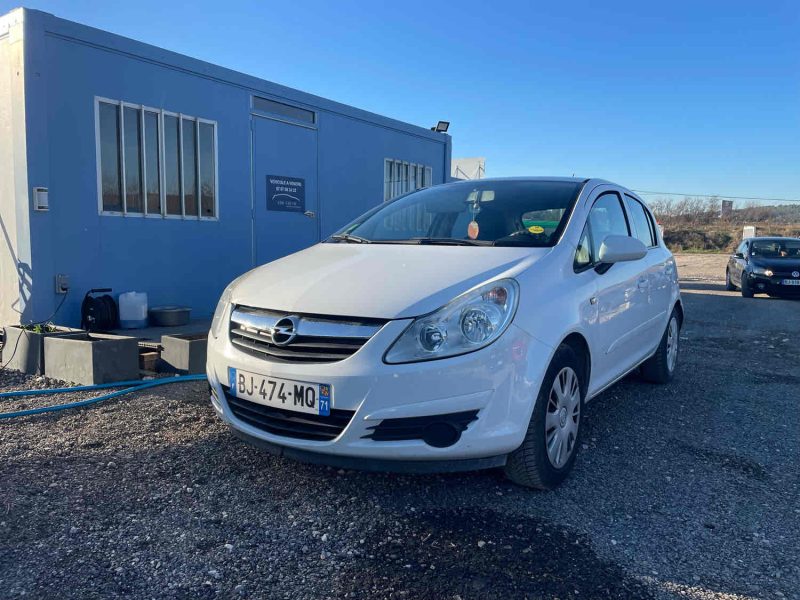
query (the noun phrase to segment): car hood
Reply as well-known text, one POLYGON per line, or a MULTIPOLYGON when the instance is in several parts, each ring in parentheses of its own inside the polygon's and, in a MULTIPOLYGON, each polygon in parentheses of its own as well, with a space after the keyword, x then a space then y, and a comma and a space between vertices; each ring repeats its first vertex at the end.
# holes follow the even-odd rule
POLYGON ((788 258, 772 258, 754 257, 750 259, 752 265, 770 269, 776 272, 785 273, 785 272, 800 271, 800 259, 788 258))
POLYGON ((414 317, 434 311, 458 295, 496 276, 514 276, 547 254, 552 249, 546 248, 322 243, 255 269, 239 278, 232 291, 232 302, 237 304, 293 313, 389 319, 414 317))

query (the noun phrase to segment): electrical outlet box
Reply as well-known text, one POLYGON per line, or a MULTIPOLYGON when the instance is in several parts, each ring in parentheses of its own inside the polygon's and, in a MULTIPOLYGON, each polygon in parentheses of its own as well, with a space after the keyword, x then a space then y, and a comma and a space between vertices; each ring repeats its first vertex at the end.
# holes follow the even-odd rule
POLYGON ((44 187, 33 187, 33 207, 35 211, 49 211, 49 198, 48 189, 44 187))
POLYGON ((65 274, 57 274, 55 277, 55 286, 57 294, 66 294, 70 288, 69 276, 65 274))

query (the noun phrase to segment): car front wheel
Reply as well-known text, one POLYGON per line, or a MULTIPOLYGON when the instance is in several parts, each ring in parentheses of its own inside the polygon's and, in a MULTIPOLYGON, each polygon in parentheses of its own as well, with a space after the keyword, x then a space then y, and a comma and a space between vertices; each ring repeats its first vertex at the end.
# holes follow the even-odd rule
POLYGON ((506 475, 516 484, 539 489, 552 489, 564 480, 572 468, 580 441, 581 421, 586 389, 583 365, 573 349, 567 345, 561 345, 557 350, 543 380, 523 442, 519 448, 510 454, 505 469, 506 475))
POLYGON ((741 284, 740 288, 742 297, 749 298, 754 298, 754 292, 751 287, 747 273, 743 272, 741 278, 741 284))

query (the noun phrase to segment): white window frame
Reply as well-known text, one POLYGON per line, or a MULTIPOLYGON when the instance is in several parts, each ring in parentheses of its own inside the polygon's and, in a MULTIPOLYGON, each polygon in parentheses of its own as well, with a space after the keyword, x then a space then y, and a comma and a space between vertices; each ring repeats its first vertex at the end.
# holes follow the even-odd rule
POLYGON ((142 134, 142 147, 143 185, 145 206, 144 211, 145 218, 163 218, 165 211, 164 171, 163 166, 164 162, 163 149, 164 136, 163 135, 163 124, 162 111, 159 109, 143 105, 140 110, 142 134), (149 213, 147 202, 147 187, 146 162, 145 123, 144 115, 146 111, 156 115, 158 126, 158 142, 157 140, 158 156, 159 201, 160 211, 157 213, 149 213))
POLYGON ((129 102, 94 96, 95 114, 96 167, 98 214, 102 216, 118 216, 138 218, 151 218, 214 221, 219 221, 219 168, 218 145, 218 123, 212 120, 129 102), (121 187, 122 211, 106 211, 103 206, 100 125, 100 102, 116 106, 118 110, 120 182, 121 187), (143 211, 132 213, 127 211, 127 195, 125 175, 124 112, 125 107, 137 109, 140 131, 140 159, 141 172, 140 190, 143 202, 143 211), (168 215, 166 211, 164 116, 171 116, 178 119, 179 184, 181 204, 181 215, 168 215), (144 118, 144 111, 156 114, 158 119, 158 146, 160 213, 149 213, 147 199, 146 138, 144 118), (200 122, 213 126, 214 178, 214 217, 202 216, 201 174, 199 132, 200 122), (197 175, 197 195, 198 215, 185 215, 183 153, 183 118, 193 121, 195 129, 195 155, 197 175))
MULTIPOLYGON (((146 207, 143 206, 142 212, 129 212, 127 209, 127 199, 125 157, 125 135, 124 131, 125 123, 125 108, 130 108, 138 111, 138 115, 139 127, 142 128, 143 123, 142 119, 141 106, 122 101, 119 104, 120 151, 121 175, 122 186, 123 214, 127 217, 143 217, 146 213, 146 207)), ((140 178, 140 195, 143 191, 145 178, 143 157, 144 141, 144 130, 140 128, 140 140, 139 157, 141 169, 140 178)), ((141 200, 145 201, 143 195, 141 200)))
POLYGON ((384 190, 383 201, 385 202, 393 199, 392 190, 394 171, 394 160, 386 158, 384 161, 384 170, 383 174, 384 180, 384 190), (388 180, 387 177, 387 165, 388 167, 388 180))
MULTIPOLYGON (((118 127, 122 125, 121 116, 121 102, 99 97, 95 97, 95 130, 96 152, 96 169, 98 210, 101 215, 124 216, 125 198, 124 190, 120 188, 121 197, 123 205, 123 211, 105 211, 103 207, 102 182, 101 150, 100 127, 100 103, 102 102, 117 106, 117 113, 118 127)), ((123 144, 122 134, 120 131, 120 137, 119 144, 123 144)), ((124 166, 120 166, 121 176, 124 171, 124 166)), ((124 185, 124 180, 121 179, 120 186, 124 185)), ((122 161, 122 156, 120 155, 118 160, 122 161)))
POLYGON ((165 110, 161 110, 161 120, 160 118, 161 131, 160 135, 162 144, 160 151, 162 161, 162 180, 164 183, 164 187, 161 192, 162 202, 162 210, 163 218, 168 219, 185 219, 183 193, 183 158, 182 154, 183 150, 182 127, 182 114, 165 110), (179 171, 177 176, 179 189, 178 195, 180 199, 181 207, 181 214, 167 214, 165 182, 166 184, 165 165, 165 136, 164 117, 175 117, 178 121, 178 167, 179 171))
POLYGON ((196 133, 197 163, 198 191, 198 202, 199 220, 216 221, 219 219, 219 178, 218 157, 217 122, 212 120, 196 117, 197 129, 196 133), (202 187, 201 183, 202 179, 201 175, 200 152, 200 123, 204 123, 212 126, 213 134, 214 170, 214 217, 202 216, 202 187))
POLYGON ((402 161, 398 160, 395 160, 395 171, 393 179, 393 191, 392 198, 396 197, 401 195, 400 180, 401 175, 402 171, 402 161))

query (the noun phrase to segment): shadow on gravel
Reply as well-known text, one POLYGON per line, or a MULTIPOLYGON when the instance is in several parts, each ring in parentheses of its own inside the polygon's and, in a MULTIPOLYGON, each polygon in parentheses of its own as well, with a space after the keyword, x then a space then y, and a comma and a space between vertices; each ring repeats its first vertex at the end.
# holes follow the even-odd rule
POLYGON ((195 443, 156 451, 93 452, 10 460, 0 471, 10 485, 0 495, 7 501, 0 545, 0 580, 47 596, 65 589, 64 597, 105 597, 111 595, 164 595, 163 582, 174 581, 187 597, 233 597, 236 582, 247 580, 248 596, 257 597, 276 586, 299 585, 299 579, 319 587, 299 587, 305 592, 326 589, 325 597, 438 599, 443 598, 599 598, 651 599, 644 585, 613 563, 599 558, 586 537, 542 518, 502 512, 502 502, 512 495, 545 502, 548 496, 508 487, 503 501, 494 495, 501 478, 490 473, 412 477, 346 472, 284 460, 254 450, 222 431, 195 443), (495 498, 496 510, 463 505, 471 498, 495 498), (223 581, 208 577, 209 566, 227 574, 223 581), (328 542, 312 534, 314 528, 331 533, 328 542), (228 541, 236 545, 233 556, 223 546, 228 541))
MULTIPOLYGON (((726 290, 724 282, 705 282, 681 280, 679 284, 681 291, 688 292, 701 292, 705 291, 718 292, 724 292, 732 298, 741 298, 740 293, 738 289, 732 291, 726 290)), ((769 296, 764 293, 756 293, 755 300, 783 300, 790 301, 800 299, 800 297, 792 294, 787 296, 769 296)), ((754 299, 744 299, 745 301, 754 299)))
POLYGON ((724 283, 703 282, 691 281, 685 281, 681 280, 679 285, 682 291, 725 291, 725 287, 724 283))
POLYGON ((615 564, 599 560, 585 538, 530 517, 498 513, 492 510, 454 509, 407 514, 396 522, 371 531, 365 541, 367 557, 347 564, 336 573, 335 592, 357 598, 384 597, 399 594, 405 597, 427 599, 450 598, 608 598, 647 599, 652 597, 641 583, 631 578, 615 564))

